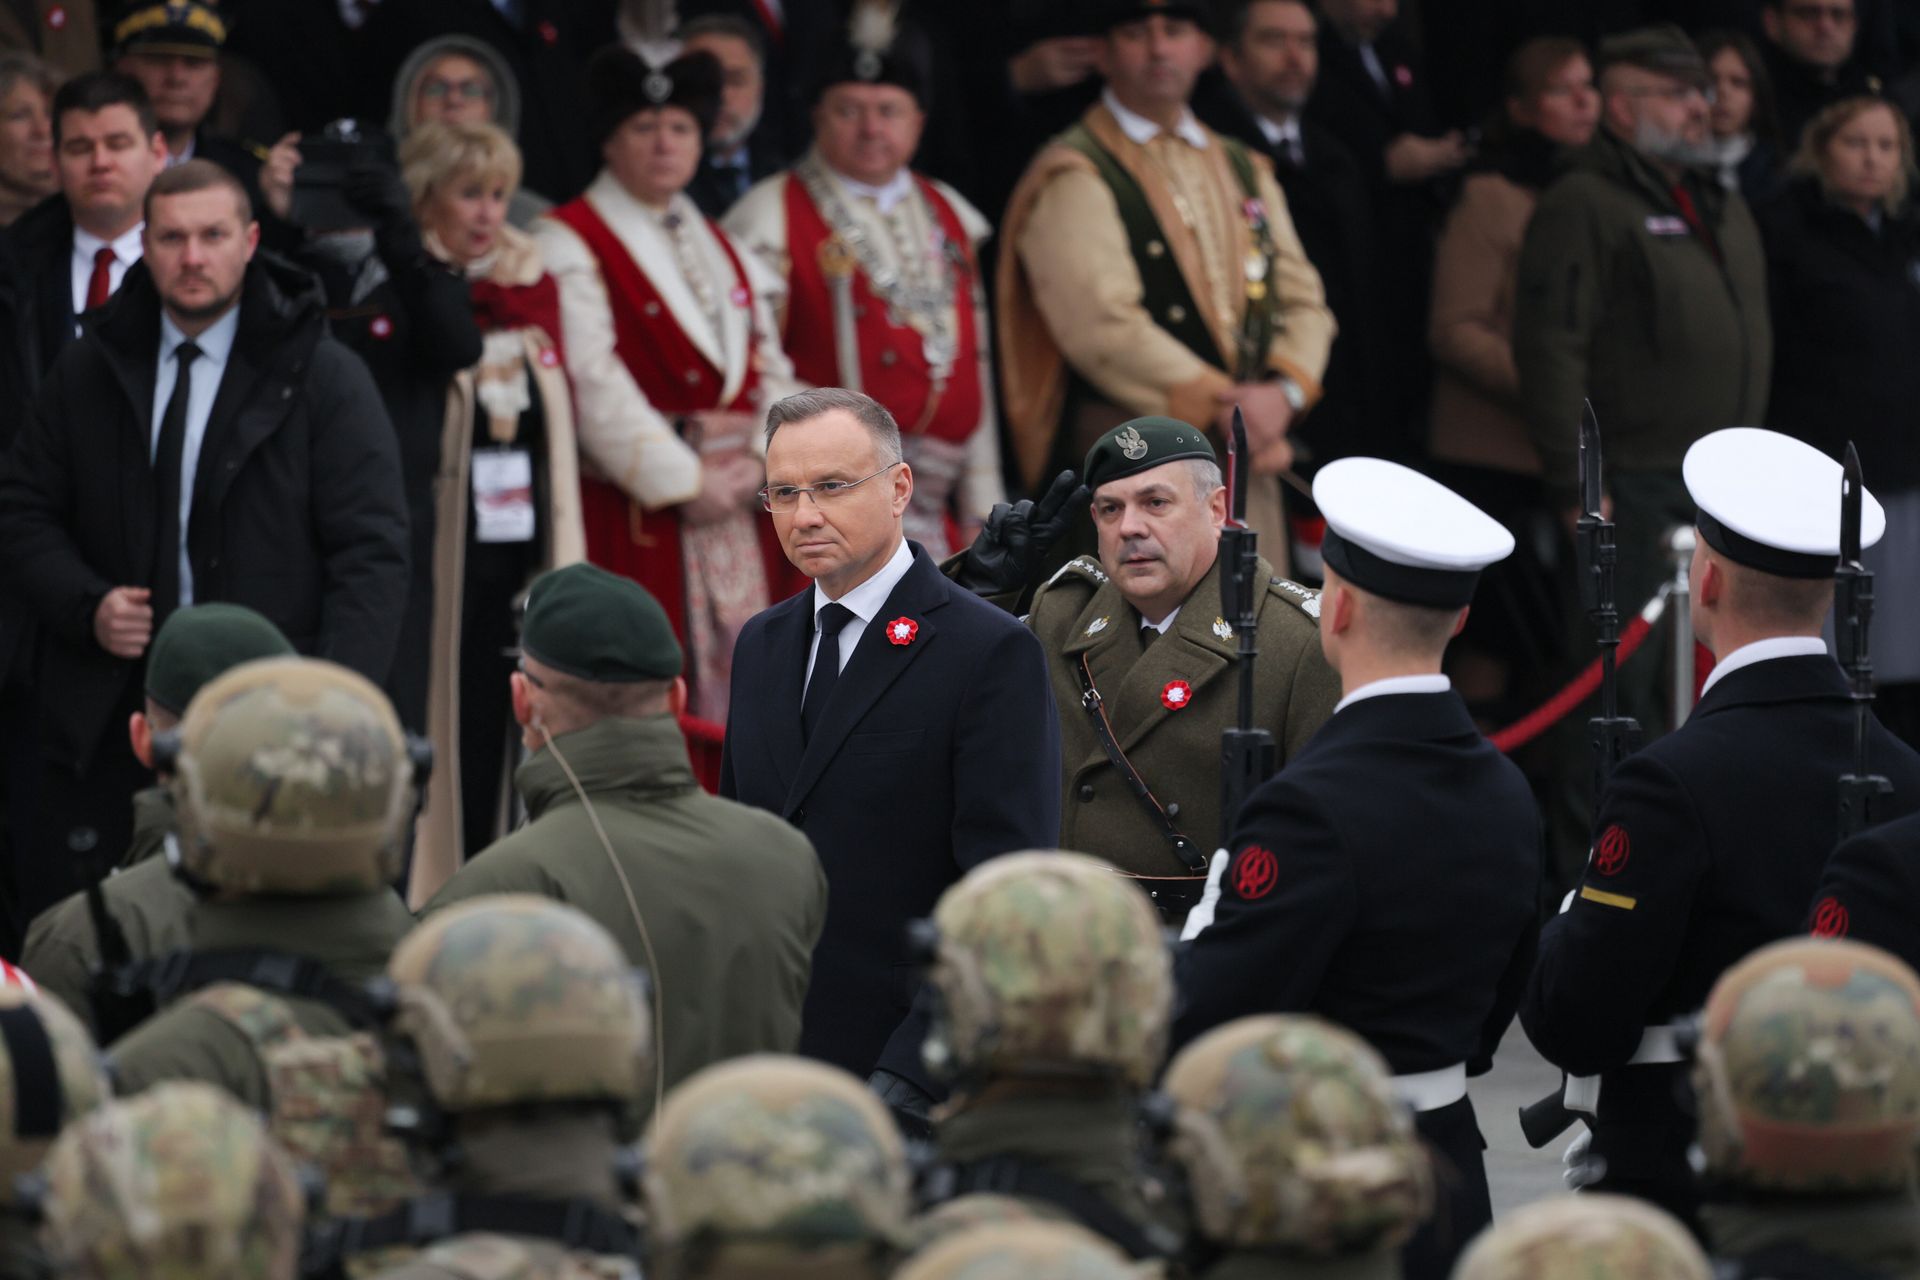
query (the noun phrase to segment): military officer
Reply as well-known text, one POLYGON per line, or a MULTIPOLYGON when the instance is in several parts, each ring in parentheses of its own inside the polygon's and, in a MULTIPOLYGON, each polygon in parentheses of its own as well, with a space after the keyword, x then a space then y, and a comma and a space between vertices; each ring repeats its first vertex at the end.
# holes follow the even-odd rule
MULTIPOLYGON (((1146 884, 1166 918, 1177 925, 1199 895, 1207 855, 1221 840, 1219 735, 1237 720, 1236 633, 1222 613, 1218 532, 1227 515, 1227 497, 1214 449, 1202 432, 1183 422, 1152 417, 1133 420, 1099 437, 1083 464, 1100 555, 1073 558, 1034 594, 1026 620, 1050 655, 1050 680, 1060 713, 1064 766, 1061 847, 1093 853, 1146 884)), ((1325 721, 1339 695, 1338 681, 1321 654, 1317 625, 1319 594, 1274 574, 1264 559, 1259 566, 1255 723, 1273 730, 1283 760, 1295 754, 1325 721)), ((959 582, 1014 609, 1050 534, 1073 510, 1063 475, 1049 501, 996 510, 974 547, 947 567, 959 582)))
POLYGON ((425 745, 407 738, 387 697, 366 678, 328 661, 288 657, 258 660, 230 670, 200 689, 181 722, 170 767, 180 829, 167 858, 197 897, 189 918, 190 948, 128 966, 118 978, 122 991, 150 991, 161 1011, 109 1047, 117 1085, 129 1095, 171 1078, 217 1084, 269 1117, 273 1132, 297 1158, 318 1166, 328 1179, 328 1208, 335 1213, 368 1212, 410 1189, 405 1151, 385 1133, 384 1060, 372 1034, 377 1017, 361 985, 380 975, 394 945, 414 923, 393 889, 416 808, 425 745))
POLYGON ((550 1280, 638 1277, 639 1233, 628 1217, 620 1170, 622 1145, 637 1133, 635 1103, 653 1092, 657 1079, 650 1011, 643 980, 608 932, 573 908, 528 894, 474 897, 427 920, 397 947, 387 970, 393 1035, 411 1049, 407 1091, 423 1101, 403 1112, 403 1129, 432 1191, 377 1218, 356 1221, 327 1237, 332 1247, 318 1252, 329 1264, 399 1245, 421 1246, 421 1253, 378 1273, 383 1280, 469 1280, 490 1275, 550 1280))
POLYGON ((1541 870, 1540 824, 1530 789, 1519 771, 1482 737, 1440 668, 1445 646, 1462 624, 1481 569, 1510 553, 1514 540, 1500 524, 1449 490, 1403 465, 1352 457, 1329 464, 1315 477, 1314 499, 1328 523, 1319 640, 1345 691, 1329 722, 1243 807, 1202 905, 1187 922, 1188 945, 1176 961, 1181 1000, 1174 1036, 1179 1044, 1228 1019, 1255 1012, 1314 1012, 1361 1035, 1386 1057, 1398 1092, 1417 1109, 1417 1130, 1453 1168, 1438 1212, 1408 1245, 1403 1260, 1410 1280, 1444 1277, 1465 1240, 1492 1218, 1481 1141, 1466 1078, 1484 1071, 1517 1003, 1534 941, 1541 870))
POLYGON ((511 677, 513 705, 529 755, 514 776, 531 820, 462 867, 424 908, 424 915, 483 894, 537 893, 583 910, 617 938, 631 961, 653 973, 664 1031, 661 1050, 668 1088, 709 1063, 751 1052, 791 1052, 797 1045, 812 953, 826 917, 826 875, 807 837, 775 814, 704 793, 695 780, 676 715, 686 704, 681 652, 664 609, 637 583, 583 563, 543 574, 530 589, 522 626, 522 669, 511 677))
MULTIPOLYGON (((1776 432, 1734 427, 1704 436, 1685 455, 1682 474, 1697 511, 1698 538, 1690 572, 1694 632, 1718 660, 1687 723, 1621 763, 1600 800, 1592 852, 1562 914, 1547 925, 1519 1016, 1542 1055, 1574 1075, 1568 1107, 1589 1117, 1592 1186, 1647 1197, 1692 1225, 1698 1197, 1686 1153, 1694 1126, 1672 1023, 1700 1007, 1719 974, 1759 945, 1799 932, 1835 839, 1839 777, 1852 769, 1854 718, 1845 679, 1820 635, 1832 603, 1840 534, 1841 466, 1816 449, 1776 432)), ((1875 809, 1881 818, 1905 814, 1920 804, 1920 755, 1873 722, 1870 759, 1894 787, 1875 809)), ((1886 521, 1879 503, 1865 494, 1861 537, 1869 545, 1882 537, 1886 521)))
POLYGON ((1290 1280, 1400 1280, 1399 1248, 1433 1209, 1433 1171, 1405 1103, 1395 1096, 1385 1061, 1358 1037, 1308 1015, 1264 1015, 1235 1020, 1208 1033, 1182 1051, 1168 1068, 1163 1088, 1176 1109, 1167 1151, 1180 1168, 1195 1220, 1195 1257, 1203 1280, 1257 1280, 1282 1274, 1290 1280))
MULTIPOLYGON (((21 962, 43 988, 66 1003, 97 1036, 110 1040, 129 1028, 94 1008, 98 972, 185 946, 192 894, 159 855, 175 829, 174 800, 163 780, 134 794, 134 836, 119 872, 47 909, 31 923, 21 962)), ((144 711, 133 714, 129 728, 133 752, 148 767, 153 768, 153 735, 175 728, 188 703, 205 683, 244 661, 293 654, 292 646, 271 622, 245 606, 213 602, 178 610, 166 618, 154 640, 147 664, 144 711)))
POLYGON ((1920 1276, 1920 1234, 1911 1197, 1920 1129, 1920 979, 1901 961, 1876 948, 1842 940, 1794 938, 1764 946, 1721 976, 1705 1006, 1693 1068, 1694 1089, 1700 1100, 1699 1140, 1710 1197, 1701 1211, 1710 1244, 1726 1278, 1920 1276))
POLYGON ((1165 1258, 1178 1250, 1179 1236, 1150 1200, 1137 1137, 1141 1099, 1164 1055, 1172 994, 1170 964, 1157 920, 1144 899, 1098 860, 1057 850, 1007 854, 980 865, 943 895, 921 940, 929 944, 936 1013, 924 1053, 930 1067, 951 1081, 954 1096, 935 1120, 938 1165, 922 1178, 924 1198, 933 1202, 985 1191, 1007 1194, 1095 1231, 1136 1259, 1165 1258))

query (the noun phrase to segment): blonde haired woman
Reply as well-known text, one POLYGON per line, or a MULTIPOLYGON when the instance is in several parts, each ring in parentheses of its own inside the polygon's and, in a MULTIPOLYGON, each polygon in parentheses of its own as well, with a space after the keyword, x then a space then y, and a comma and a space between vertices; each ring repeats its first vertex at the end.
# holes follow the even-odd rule
POLYGON ((506 223, 506 212, 521 175, 521 156, 509 136, 491 123, 426 123, 412 130, 401 151, 402 168, 428 250, 468 276, 484 348, 480 364, 457 375, 449 389, 436 486, 433 647, 428 722, 438 759, 412 871, 411 901, 421 902, 464 860, 490 843, 502 830, 515 738, 507 691, 516 639, 514 608, 529 581, 540 572, 584 558, 572 393, 565 367, 558 292, 532 239, 506 223))

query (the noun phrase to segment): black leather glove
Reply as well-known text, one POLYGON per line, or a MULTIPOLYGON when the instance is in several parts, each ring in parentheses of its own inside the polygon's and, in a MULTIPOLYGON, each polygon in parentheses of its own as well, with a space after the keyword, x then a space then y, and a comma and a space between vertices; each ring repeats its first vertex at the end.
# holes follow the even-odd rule
POLYGON ((389 268, 411 264, 424 255, 424 247, 412 215, 410 192, 397 171, 384 165, 360 164, 349 170, 342 183, 341 195, 353 209, 366 215, 374 232, 377 252, 389 268))
POLYGON ((1070 470, 1061 472, 1037 502, 1025 499, 1013 504, 999 503, 991 511, 979 535, 963 557, 954 581, 978 595, 991 596, 1025 589, 1037 575, 1048 550, 1065 533, 1074 519, 1092 502, 1089 488, 1080 484, 1076 473, 1070 470))
POLYGON ((868 1087, 890 1111, 904 1138, 911 1142, 930 1142, 933 1136, 931 1117, 934 1099, 914 1082, 886 1069, 875 1069, 867 1082, 868 1087))

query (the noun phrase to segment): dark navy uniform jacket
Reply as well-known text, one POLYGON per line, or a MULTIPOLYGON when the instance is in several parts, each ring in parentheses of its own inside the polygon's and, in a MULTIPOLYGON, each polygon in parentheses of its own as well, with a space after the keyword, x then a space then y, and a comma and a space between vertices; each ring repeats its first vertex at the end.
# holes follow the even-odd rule
MULTIPOLYGON (((1854 715, 1842 671, 1822 654, 1768 659, 1731 671, 1705 694, 1686 724, 1622 762, 1599 805, 1593 851, 1569 909, 1544 927, 1537 964, 1520 1011, 1523 1027, 1544 1056, 1572 1074, 1603 1076, 1592 1149, 1623 1177, 1688 1186, 1684 1154, 1694 1126, 1683 1066, 1626 1066, 1645 1029, 1698 1011, 1721 973, 1757 947, 1799 932, 1837 834, 1839 776, 1851 768, 1854 715)), ((1920 800, 1920 756, 1875 722, 1872 726, 1871 761, 1895 786, 1876 811, 1884 818, 1912 811, 1920 800)))
MULTIPOLYGON (((1920 812, 1902 818, 1861 832, 1840 845, 1831 856, 1816 892, 1806 925, 1809 931, 1819 936, 1846 937, 1884 949, 1920 970, 1920 812)), ((1870 757, 1870 770, 1885 774, 1881 761, 1870 757)))
POLYGON ((1001 852, 1054 846, 1060 826, 1061 739, 1045 654, 1036 637, 1014 617, 946 580, 919 545, 912 545, 913 562, 850 655, 812 736, 803 743, 800 714, 814 620, 811 588, 759 614, 744 627, 735 648, 720 793, 779 814, 808 835, 819 856, 829 884, 828 908, 803 1013, 801 1051, 865 1076, 879 1066, 937 1093, 920 1058, 929 1019, 918 966, 906 939, 907 922, 930 914, 940 894, 966 870, 1001 852), (915 624, 910 643, 893 643, 886 623, 903 617, 915 624))
POLYGON ((1383 693, 1337 711, 1281 772, 1255 792, 1240 812, 1214 922, 1177 955, 1176 1045, 1240 1015, 1310 1011, 1349 1028, 1373 1043, 1397 1075, 1426 1072, 1464 1062, 1483 1072, 1518 1000, 1533 946, 1542 870, 1540 819, 1522 773, 1479 734, 1457 693, 1383 693))

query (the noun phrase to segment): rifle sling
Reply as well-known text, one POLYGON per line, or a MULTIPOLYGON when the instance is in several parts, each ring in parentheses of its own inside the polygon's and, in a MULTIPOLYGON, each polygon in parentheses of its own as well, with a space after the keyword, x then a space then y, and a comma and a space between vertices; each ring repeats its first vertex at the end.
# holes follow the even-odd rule
POLYGON ((1167 839, 1176 857, 1195 874, 1204 876, 1208 870, 1206 856, 1177 827, 1122 749, 1105 712, 1104 700, 1095 685, 1086 655, 1081 653, 1076 668, 1082 691, 1081 704, 1107 757, 1146 811, 1149 818, 1167 839))
POLYGON ((163 1006, 188 993, 221 983, 235 983, 286 996, 312 999, 331 1006, 357 1028, 373 1028, 385 1020, 372 998, 360 988, 335 976, 323 963, 308 957, 264 949, 234 949, 199 952, 181 951, 127 965, 114 975, 114 988, 125 995, 150 990, 163 1006))

